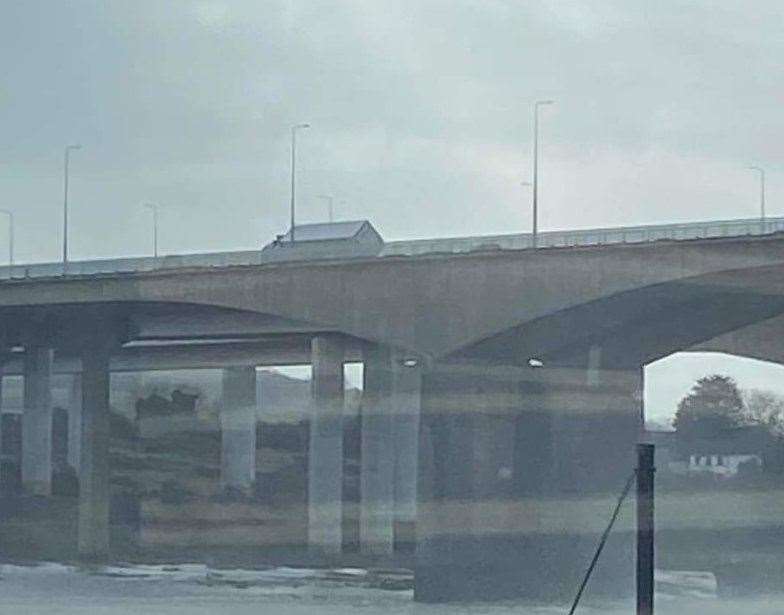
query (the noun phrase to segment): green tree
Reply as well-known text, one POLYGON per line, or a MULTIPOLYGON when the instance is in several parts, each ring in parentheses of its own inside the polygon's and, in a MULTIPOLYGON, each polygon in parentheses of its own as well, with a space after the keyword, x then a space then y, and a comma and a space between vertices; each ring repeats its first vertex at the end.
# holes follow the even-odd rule
POLYGON ((770 391, 752 389, 754 390, 744 391, 745 413, 747 424, 764 426, 769 432, 775 435, 784 435, 784 397, 770 391))
POLYGON ((735 428, 745 423, 744 401, 736 382, 731 377, 715 374, 699 379, 688 394, 679 402, 673 425, 680 436, 691 437, 713 437, 726 430, 735 428))

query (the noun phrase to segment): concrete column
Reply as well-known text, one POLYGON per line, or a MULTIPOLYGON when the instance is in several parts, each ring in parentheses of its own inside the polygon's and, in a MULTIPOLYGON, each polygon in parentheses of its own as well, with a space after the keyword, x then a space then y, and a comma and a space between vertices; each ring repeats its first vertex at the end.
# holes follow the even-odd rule
MULTIPOLYGON (((416 599, 424 601, 499 599, 520 596, 548 600, 569 595, 578 585, 606 522, 595 515, 597 502, 609 509, 634 468, 634 446, 639 432, 641 371, 638 366, 602 366, 599 351, 587 351, 567 366, 548 362, 536 370, 523 365, 502 365, 477 359, 435 364, 423 376, 421 405, 419 493, 417 527, 416 599)), ((633 533, 628 525, 620 524, 610 537, 590 586, 595 593, 612 594, 633 586, 633 533)))
POLYGON ((360 481, 361 498, 360 515, 360 547, 363 552, 376 555, 390 555, 394 549, 395 473, 395 438, 393 432, 393 356, 389 348, 376 346, 367 350, 364 357, 364 384, 361 421, 361 458, 360 481))
POLYGON ((110 499, 109 480, 110 476, 109 459, 109 407, 110 387, 109 354, 106 350, 86 351, 82 356, 82 372, 81 381, 82 395, 80 480, 78 535, 78 550, 80 556, 91 559, 101 559, 107 557, 109 552, 109 511, 110 499))
POLYGON ((343 449, 344 375, 343 371, 344 347, 342 340, 332 336, 319 336, 312 339, 312 410, 310 428, 308 468, 308 542, 311 547, 326 553, 339 553, 342 547, 342 507, 343 449))
POLYGON ((68 447, 67 460, 69 465, 75 469, 78 476, 81 463, 81 445, 82 441, 81 434, 82 412, 82 378, 81 374, 73 374, 72 381, 69 404, 68 405, 68 447))
POLYGON ((254 366, 227 367, 223 370, 222 391, 222 405, 220 417, 222 439, 221 456, 221 489, 238 489, 247 494, 252 488, 255 481, 256 459, 256 435, 257 413, 256 370, 254 366))
POLYGON ((3 387, 4 365, 0 363, 0 459, 2 459, 3 452, 2 447, 2 418, 4 405, 3 402, 3 387))
POLYGON ((395 510, 394 515, 395 545, 415 545, 415 530, 417 506, 417 487, 418 447, 420 412, 421 364, 413 365, 404 365, 405 355, 399 355, 393 358, 393 428, 392 435, 394 442, 394 494, 395 510))
POLYGON ((26 347, 24 366, 24 411, 22 419, 22 487, 29 493, 39 495, 50 495, 52 467, 51 455, 52 431, 52 409, 51 376, 54 351, 50 348, 31 344, 26 347))

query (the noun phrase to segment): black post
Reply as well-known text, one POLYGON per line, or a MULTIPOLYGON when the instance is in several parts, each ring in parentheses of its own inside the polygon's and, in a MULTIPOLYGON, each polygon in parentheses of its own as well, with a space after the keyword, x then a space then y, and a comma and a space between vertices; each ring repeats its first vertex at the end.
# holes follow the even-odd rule
POLYGON ((637 444, 638 460, 637 479, 637 615, 653 615, 654 593, 654 444, 637 444))

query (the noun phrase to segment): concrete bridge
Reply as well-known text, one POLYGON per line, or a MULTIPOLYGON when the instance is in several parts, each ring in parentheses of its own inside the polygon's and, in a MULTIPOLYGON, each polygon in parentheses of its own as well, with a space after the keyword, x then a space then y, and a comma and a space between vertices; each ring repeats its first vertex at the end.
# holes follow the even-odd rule
MULTIPOLYGON (((533 250, 527 235, 384 243, 367 223, 339 223, 296 232, 297 242, 278 241, 260 251, 68 264, 13 267, 0 284, 0 319, 5 372, 25 375, 22 476, 26 490, 46 495, 51 488, 51 374, 61 372, 80 373, 81 402, 72 409, 81 425, 79 547, 84 556, 105 556, 108 551, 108 380, 111 371, 205 367, 224 368, 222 483, 242 487, 252 482, 255 463, 255 365, 311 364, 313 380, 308 486, 309 545, 330 554, 341 550, 343 363, 361 360, 365 366, 362 432, 360 545, 366 553, 392 554, 398 524, 417 521, 417 596, 424 601, 469 596, 550 595, 573 585, 601 530, 584 507, 622 485, 633 466, 633 446, 643 431, 642 376, 644 365, 680 350, 710 349, 780 361, 779 331, 784 307, 784 218, 545 234, 533 250)), ((596 584, 612 584, 632 570, 621 536, 596 584)))

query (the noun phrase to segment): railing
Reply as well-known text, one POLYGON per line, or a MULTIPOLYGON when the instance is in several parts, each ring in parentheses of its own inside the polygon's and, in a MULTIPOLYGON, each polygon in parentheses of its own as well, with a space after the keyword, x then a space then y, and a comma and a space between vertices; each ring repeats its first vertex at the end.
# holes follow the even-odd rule
MULTIPOLYGON (((751 219, 623 227, 617 227, 581 230, 540 232, 537 237, 538 248, 583 246, 627 243, 639 243, 663 240, 689 240, 693 239, 766 235, 784 231, 784 218, 770 218, 762 219, 751 219)), ((387 243, 381 256, 402 255, 418 255, 430 253, 458 253, 482 250, 516 250, 533 248, 533 239, 530 233, 522 234, 406 241, 387 243)))
MULTIPOLYGON (((784 218, 749 219, 673 224, 542 232, 537 235, 538 248, 566 247, 649 242, 664 240, 688 240, 708 238, 755 236, 784 232, 784 218)), ((280 254, 260 250, 252 250, 199 254, 170 255, 158 257, 121 258, 69 262, 65 270, 62 263, 18 264, 12 267, 0 265, 0 280, 57 277, 67 274, 75 276, 117 274, 128 274, 151 271, 190 268, 219 268, 232 266, 255 265, 281 261, 280 254)), ((526 233, 501 235, 387 242, 378 257, 401 256, 414 256, 426 254, 533 249, 532 234, 526 233)))

